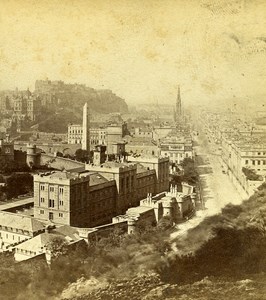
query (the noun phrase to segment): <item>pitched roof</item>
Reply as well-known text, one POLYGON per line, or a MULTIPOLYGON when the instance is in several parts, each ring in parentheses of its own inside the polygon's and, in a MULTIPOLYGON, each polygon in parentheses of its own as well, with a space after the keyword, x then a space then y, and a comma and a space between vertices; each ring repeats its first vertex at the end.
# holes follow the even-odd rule
POLYGON ((26 250, 34 252, 42 252, 43 248, 50 242, 53 241, 54 238, 59 237, 63 238, 66 242, 70 244, 78 241, 82 239, 78 236, 78 231, 74 229, 69 226, 65 225, 60 227, 53 230, 49 233, 46 232, 38 235, 35 237, 17 245, 16 248, 23 250, 26 250))
POLYGON ((137 167, 137 174, 147 172, 148 169, 145 167, 140 163, 136 163, 137 167))
POLYGON ((92 186, 104 183, 110 181, 103 176, 98 173, 94 173, 90 175, 90 186, 92 186))
POLYGON ((69 172, 59 171, 55 172, 50 175, 50 178, 55 178, 66 179, 70 179, 78 177, 76 176, 78 175, 69 172))
POLYGON ((45 228, 43 224, 39 221, 31 217, 26 216, 19 214, 4 212, 0 211, 0 224, 1 226, 10 227, 16 229, 24 230, 27 231, 32 232, 36 232, 40 230, 44 230, 45 228))

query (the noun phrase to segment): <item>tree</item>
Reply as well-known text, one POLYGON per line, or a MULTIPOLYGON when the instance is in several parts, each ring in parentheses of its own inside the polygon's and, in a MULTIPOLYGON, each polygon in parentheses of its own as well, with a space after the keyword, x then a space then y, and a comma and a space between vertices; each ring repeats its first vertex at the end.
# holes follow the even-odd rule
POLYGON ((58 236, 54 236, 48 244, 47 242, 46 248, 51 254, 52 259, 56 259, 60 257, 61 256, 66 255, 68 250, 67 248, 67 244, 66 240, 62 237, 58 236))
POLYGON ((7 198, 10 199, 17 196, 28 193, 33 191, 33 177, 32 175, 27 173, 19 174, 14 173, 6 179, 6 188, 7 198))
POLYGON ((18 164, 12 159, 8 159, 1 156, 0 159, 0 172, 7 174, 8 174, 14 171, 18 168, 18 164))
POLYGON ((87 161, 88 156, 88 152, 86 150, 78 149, 77 149, 75 153, 75 157, 78 161, 85 162, 87 161))

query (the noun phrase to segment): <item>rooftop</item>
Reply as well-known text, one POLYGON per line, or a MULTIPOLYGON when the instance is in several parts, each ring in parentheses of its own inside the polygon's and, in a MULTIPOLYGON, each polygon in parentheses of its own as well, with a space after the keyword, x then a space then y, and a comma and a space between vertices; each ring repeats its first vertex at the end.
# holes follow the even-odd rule
POLYGON ((79 236, 78 231, 66 225, 55 229, 48 233, 46 232, 42 233, 35 237, 24 242, 19 244, 16 248, 33 252, 37 252, 42 250, 48 243, 52 242, 54 238, 59 237, 63 238, 67 243, 72 243, 77 241, 81 239, 79 236))
POLYGON ((102 184, 109 181, 109 180, 104 177, 101 175, 97 173, 92 173, 90 176, 90 186, 99 185, 97 184, 102 184))
POLYGON ((1 211, 0 214, 0 224, 3 228, 4 225, 6 227, 18 229, 31 232, 36 232, 42 230, 44 230, 44 226, 42 223, 35 219, 30 217, 18 214, 10 213, 1 211))

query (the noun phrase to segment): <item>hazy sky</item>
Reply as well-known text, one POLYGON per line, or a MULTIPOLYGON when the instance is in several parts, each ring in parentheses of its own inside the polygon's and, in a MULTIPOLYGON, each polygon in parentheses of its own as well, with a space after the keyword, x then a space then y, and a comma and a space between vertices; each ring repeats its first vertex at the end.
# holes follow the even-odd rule
POLYGON ((48 78, 68 82, 84 83, 90 87, 111 89, 129 103, 150 101, 167 102, 175 101, 178 83, 180 85, 184 101, 197 105, 200 100, 220 100, 233 97, 255 99, 257 95, 266 94, 266 0, 252 0, 246 1, 230 0, 159 0, 126 1, 76 0, 70 1, 64 0, 40 1, 0 0, 0 89, 28 88, 33 89, 35 80, 48 78))

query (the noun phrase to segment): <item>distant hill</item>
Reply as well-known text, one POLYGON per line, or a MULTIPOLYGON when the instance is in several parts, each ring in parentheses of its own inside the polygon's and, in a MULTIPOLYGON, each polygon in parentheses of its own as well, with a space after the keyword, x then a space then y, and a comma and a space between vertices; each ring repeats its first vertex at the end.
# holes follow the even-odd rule
POLYGON ((34 93, 39 95, 43 99, 47 102, 52 101, 62 107, 68 106, 74 109, 77 108, 78 110, 87 102, 92 110, 96 112, 107 113, 119 112, 122 113, 128 112, 128 107, 124 99, 121 98, 115 94, 110 90, 97 90, 86 86, 81 84, 67 84, 62 81, 37 80, 35 84, 35 91, 34 93))
POLYGON ((128 113, 128 107, 125 100, 116 95, 110 90, 98 90, 79 84, 67 84, 62 81, 37 80, 35 84, 35 89, 34 93, 40 98, 44 108, 42 113, 38 118, 35 123, 40 131, 62 133, 66 132, 68 124, 73 123, 82 123, 82 111, 83 105, 87 102, 90 109, 91 119, 100 114, 102 115, 112 113, 128 113))

